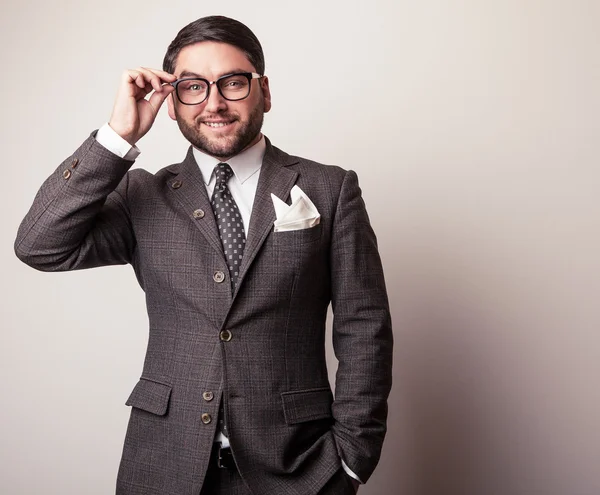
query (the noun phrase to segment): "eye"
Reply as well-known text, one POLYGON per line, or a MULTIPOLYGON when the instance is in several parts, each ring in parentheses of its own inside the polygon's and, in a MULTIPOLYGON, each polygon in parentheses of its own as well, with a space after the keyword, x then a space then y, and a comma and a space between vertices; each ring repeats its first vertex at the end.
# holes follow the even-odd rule
POLYGON ((180 89, 187 92, 201 92, 206 90, 206 85, 203 81, 193 80, 183 81, 180 84, 180 89))
POLYGON ((245 77, 237 75, 233 75, 220 80, 219 85, 220 88, 225 91, 229 91, 233 92, 242 91, 246 89, 248 85, 248 81, 245 77))

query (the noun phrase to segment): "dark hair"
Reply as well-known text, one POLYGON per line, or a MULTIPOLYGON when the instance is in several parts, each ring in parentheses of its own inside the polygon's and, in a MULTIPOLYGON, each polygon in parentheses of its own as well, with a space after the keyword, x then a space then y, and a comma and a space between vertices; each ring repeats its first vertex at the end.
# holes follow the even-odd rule
POLYGON ((199 19, 182 28, 169 46, 163 61, 163 70, 173 74, 177 57, 182 49, 189 45, 204 41, 213 41, 226 43, 235 46, 243 52, 259 74, 263 75, 265 68, 264 55, 260 42, 251 30, 247 26, 236 20, 222 16, 207 16, 199 19))

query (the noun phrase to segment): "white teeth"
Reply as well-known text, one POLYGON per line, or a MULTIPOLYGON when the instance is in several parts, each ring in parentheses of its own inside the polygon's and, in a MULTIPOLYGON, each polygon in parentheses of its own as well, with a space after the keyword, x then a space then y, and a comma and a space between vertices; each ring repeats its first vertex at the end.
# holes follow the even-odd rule
POLYGON ((205 124, 211 127, 217 128, 218 127, 223 127, 229 124, 230 123, 226 123, 218 122, 220 123, 212 122, 205 122, 205 124))

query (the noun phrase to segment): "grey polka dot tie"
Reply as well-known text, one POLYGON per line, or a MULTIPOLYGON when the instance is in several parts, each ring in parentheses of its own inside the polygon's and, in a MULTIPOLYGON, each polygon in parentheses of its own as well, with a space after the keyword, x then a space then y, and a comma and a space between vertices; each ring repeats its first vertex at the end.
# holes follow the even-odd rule
POLYGON ((228 163, 219 163, 215 168, 216 182, 211 201, 211 203, 221 238, 224 252, 230 275, 232 292, 235 290, 246 240, 242 219, 237 205, 234 200, 228 187, 227 183, 234 173, 228 163))

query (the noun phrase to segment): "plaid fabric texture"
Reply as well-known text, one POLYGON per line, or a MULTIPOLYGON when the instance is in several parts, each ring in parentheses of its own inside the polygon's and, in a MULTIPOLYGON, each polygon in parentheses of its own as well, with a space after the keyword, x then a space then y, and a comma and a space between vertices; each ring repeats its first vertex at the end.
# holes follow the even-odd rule
POLYGON ((130 263, 145 294, 149 320, 149 342, 141 378, 127 402, 132 408, 117 479, 118 495, 199 495, 205 479, 217 423, 219 402, 225 398, 230 442, 241 477, 252 494, 317 495, 340 469, 341 459, 366 483, 379 459, 386 428, 387 400, 391 385, 392 333, 388 303, 380 258, 355 173, 289 155, 267 143, 235 292, 224 276, 229 272, 210 201, 191 149, 184 161, 151 174, 141 169, 129 170, 131 164, 101 147, 92 135, 46 179, 19 229, 14 250, 23 261, 42 271, 60 271, 130 263), (312 229, 274 233, 275 214, 270 193, 285 200, 296 183, 311 199, 321 213, 321 223, 312 229), (328 381, 324 347, 326 314, 330 303, 333 310, 333 346, 339 362, 334 399, 328 381))

